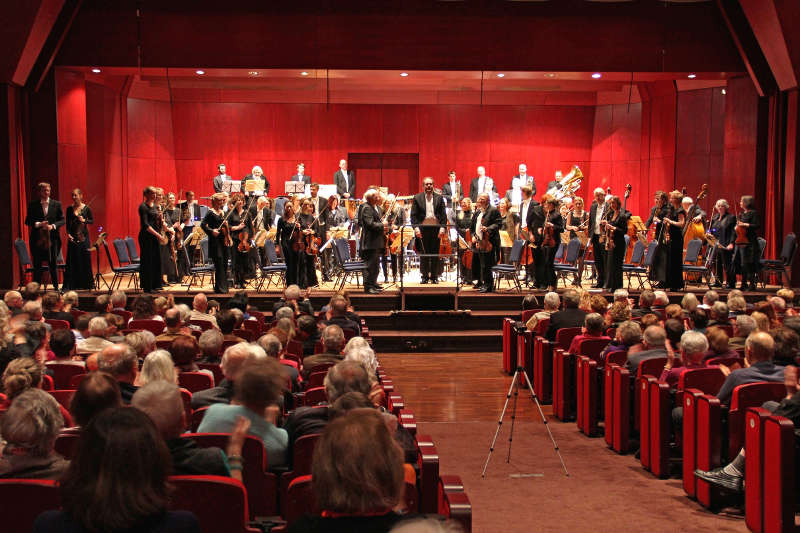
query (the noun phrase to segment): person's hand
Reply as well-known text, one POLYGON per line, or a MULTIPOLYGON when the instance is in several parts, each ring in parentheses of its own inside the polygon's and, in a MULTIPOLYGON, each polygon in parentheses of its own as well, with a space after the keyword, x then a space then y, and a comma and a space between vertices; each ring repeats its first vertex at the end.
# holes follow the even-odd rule
POLYGON ((725 377, 729 376, 731 373, 731 368, 725 365, 721 364, 718 367, 725 377))
POLYGON ((658 217, 654 217, 653 220, 653 222, 657 224, 661 222, 661 219, 658 217))
POLYGON ((248 431, 251 426, 251 421, 243 416, 238 416, 234 427, 230 437, 227 449, 227 455, 241 455, 242 450, 248 431))
POLYGON ((541 228, 537 228, 537 232, 540 236, 542 233, 542 228, 540 227, 541 228))
POLYGON ((674 364, 676 357, 675 352, 669 339, 665 339, 665 345, 667 353, 667 362, 664 368, 668 370, 672 368, 674 364))
POLYGON ((212 231, 213 236, 218 237, 220 233, 219 230, 215 229, 212 231))
POLYGON ((52 224, 51 224, 47 226, 50 231, 51 229, 51 231, 56 229, 56 226, 52 224))
POLYGON ((731 243, 725 248, 728 250, 733 250, 734 246, 734 245, 735 244, 731 243))
POLYGON ((276 405, 269 405, 265 410, 264 415, 264 419, 272 424, 276 424, 277 419, 280 412, 280 408, 276 405))
POLYGON ((699 216, 696 216, 692 219, 694 223, 699 223, 701 220, 701 216, 697 215, 699 216))
POLYGON ((784 383, 786 388, 787 398, 793 396, 800 388, 800 384, 798 384, 798 370, 796 366, 792 365, 788 365, 785 367, 784 378, 784 383))

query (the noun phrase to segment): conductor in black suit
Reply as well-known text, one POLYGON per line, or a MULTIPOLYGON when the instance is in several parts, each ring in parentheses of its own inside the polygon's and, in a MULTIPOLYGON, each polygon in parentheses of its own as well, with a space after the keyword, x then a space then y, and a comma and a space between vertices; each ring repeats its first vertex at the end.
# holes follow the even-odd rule
POLYGON ((606 191, 599 187, 594 190, 595 198, 591 205, 589 219, 588 231, 592 244, 594 255, 595 268, 597 275, 597 279, 592 288, 599 288, 603 286, 605 282, 606 251, 604 241, 600 239, 604 234, 603 229, 600 225, 600 221, 606 212, 606 199, 606 191))
POLYGON ((473 257, 473 277, 479 281, 476 287, 481 292, 492 292, 494 288, 491 268, 497 264, 501 247, 501 242, 499 233, 502 223, 502 218, 498 210, 490 204, 488 193, 480 193, 477 200, 477 211, 473 216, 470 229, 475 243, 480 243, 485 231, 488 235, 488 239, 492 246, 492 250, 487 252, 478 251, 473 257))
POLYGON ((347 169, 347 161, 343 159, 339 161, 339 170, 334 175, 334 183, 337 189, 337 193, 341 197, 345 199, 351 198, 355 196, 355 175, 353 171, 347 169))
POLYGON ((28 205, 25 223, 30 229, 30 247, 32 258, 33 277, 36 282, 41 283, 42 273, 42 262, 47 261, 54 290, 58 290, 57 259, 58 253, 61 248, 61 242, 59 228, 65 224, 65 219, 60 201, 50 199, 51 189, 50 183, 42 182, 37 185, 38 199, 32 201, 28 205))
POLYGON ((420 259, 421 283, 438 283, 439 261, 438 255, 440 242, 439 235, 443 235, 446 231, 445 227, 447 220, 445 205, 443 197, 435 193, 433 178, 427 177, 423 180, 424 191, 414 196, 410 216, 415 231, 417 252, 424 254, 437 254, 424 256, 420 259))
POLYGON ((385 248, 385 224, 381 219, 380 213, 376 206, 381 202, 381 193, 374 189, 370 189, 365 196, 366 203, 362 205, 360 212, 361 240, 360 246, 362 258, 366 265, 364 276, 364 291, 374 295, 380 292, 382 288, 376 283, 379 269, 378 262, 379 255, 385 248))
POLYGON ((549 277, 545 267, 545 257, 543 249, 541 245, 543 240, 543 230, 547 216, 545 212, 544 207, 533 199, 531 199, 531 204, 528 208, 526 222, 528 230, 528 238, 532 245, 531 251, 534 262, 534 287, 541 289, 545 289, 548 284, 549 277))
POLYGON ((303 163, 297 164, 297 173, 291 177, 290 181, 297 182, 302 182, 306 185, 310 185, 311 181, 311 177, 304 173, 305 168, 303 163))

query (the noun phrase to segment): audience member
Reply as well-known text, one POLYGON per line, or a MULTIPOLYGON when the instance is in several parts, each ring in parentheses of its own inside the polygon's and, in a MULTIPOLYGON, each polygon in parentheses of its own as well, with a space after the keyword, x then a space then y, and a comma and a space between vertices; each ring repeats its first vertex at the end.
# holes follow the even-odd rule
POLYGON ((106 313, 111 312, 112 306, 111 296, 107 294, 100 294, 95 298, 94 307, 94 315, 102 315, 106 313))
POLYGON ((378 363, 374 351, 369 347, 359 347, 351 350, 345 354, 344 361, 352 361, 361 365, 367 372, 371 388, 368 398, 375 407, 380 407, 383 403, 385 399, 385 393, 377 378, 377 373, 378 363))
POLYGON ((120 389, 122 401, 125 405, 129 404, 133 395, 138 388, 135 384, 138 374, 138 361, 136 353, 133 348, 126 344, 113 344, 103 349, 98 356, 98 370, 108 373, 117 380, 120 389))
POLYGON ((301 298, 301 291, 298 285, 292 284, 286 287, 282 298, 273 305, 273 315, 280 307, 288 306, 292 308, 295 315, 302 314, 306 314, 313 315, 313 308, 310 301, 306 298, 301 298))
POLYGON ((63 311, 70 312, 74 310, 78 310, 79 298, 77 291, 67 291, 63 296, 63 311))
POLYGON ((684 294, 681 300, 680 307, 687 313, 695 310, 699 306, 699 302, 696 295, 693 293, 689 292, 684 294))
POLYGON ((545 337, 551 341, 555 340, 556 333, 560 328, 582 327, 587 313, 579 308, 580 298, 578 292, 573 289, 566 289, 562 295, 563 305, 563 310, 553 313, 550 318, 550 322, 545 337))
POLYGON ((139 359, 144 359, 145 356, 156 349, 155 335, 151 331, 145 330, 133 332, 125 336, 125 343, 132 347, 139 359))
POLYGON ((765 381, 782 382, 784 377, 784 367, 774 364, 773 360, 775 349, 775 342, 768 333, 757 331, 748 336, 745 345, 745 359, 746 367, 731 371, 720 364, 720 368, 728 375, 726 379, 718 393, 717 397, 723 405, 728 405, 734 388, 742 384, 765 381))
POLYGON ((638 307, 632 310, 632 317, 642 317, 647 314, 652 313, 652 309, 655 299, 655 294, 652 290, 646 289, 639 294, 638 307))
POLYGON ((121 290, 116 290, 112 292, 110 298, 112 307, 111 312, 114 313, 118 311, 126 311, 127 301, 127 296, 125 292, 121 290))
POLYGON ((203 372, 213 377, 213 373, 208 370, 202 370, 197 366, 196 361, 199 354, 199 347, 197 339, 192 336, 188 336, 182 335, 173 340, 168 351, 172 357, 173 362, 178 372, 203 372))
POLYGON ((3 374, 2 379, 3 391, 6 396, 6 403, 1 407, 8 407, 13 401, 18 396, 29 389, 39 387, 42 379, 43 371, 42 367, 32 357, 19 357, 9 362, 3 374))
POLYGON ((201 352, 201 358, 200 362, 207 364, 219 364, 221 360, 221 352, 223 341, 223 334, 217 329, 212 329, 207 330, 202 333, 198 341, 199 348, 201 352))
POLYGON ((335 296, 331 299, 329 309, 327 313, 327 319, 322 322, 326 326, 335 325, 339 326, 342 330, 350 330, 354 332, 354 335, 361 335, 360 325, 354 321, 347 318, 347 302, 342 296, 335 296))
POLYGON ((233 334, 233 331, 236 326, 236 317, 232 310, 224 310, 219 312, 217 319, 218 326, 223 335, 223 342, 247 342, 243 339, 233 334))
POLYGON ((224 378, 221 382, 212 388, 197 392, 192 395, 192 408, 197 409, 218 403, 229 404, 234 396, 234 385, 247 358, 267 358, 262 347, 242 342, 228 347, 223 354, 221 362, 221 368, 224 378))
POLYGON ((76 344, 74 335, 71 330, 60 329, 54 331, 50 337, 49 346, 54 355, 53 363, 65 364, 64 363, 83 366, 84 364, 81 358, 76 358, 79 360, 74 360, 76 357, 76 344))
MULTIPOLYGON (((277 337, 283 346, 287 346, 290 341, 294 338, 295 332, 293 324, 290 318, 283 317, 278 319, 274 327, 269 329, 268 333, 277 337)), ((285 309, 290 309, 285 307, 279 310, 279 313, 285 309)))
POLYGON ((719 300, 719 296, 718 292, 712 289, 705 292, 703 296, 702 303, 698 307, 707 311, 719 300))
POLYGON ((86 355, 101 351, 106 347, 114 344, 106 339, 108 328, 108 324, 104 318, 96 316, 90 319, 88 330, 90 336, 77 344, 77 354, 86 355))
POLYGON ((746 338, 753 332, 756 331, 757 327, 755 320, 747 314, 737 315, 733 325, 733 336, 729 340, 729 347, 734 350, 744 350, 746 338))
POLYGON ((146 294, 138 295, 133 301, 132 306, 132 315, 131 320, 138 320, 142 319, 153 320, 164 320, 160 315, 156 313, 156 309, 152 295, 146 294))
POLYGON ((615 301, 608 310, 608 311, 600 316, 605 316, 604 323, 604 327, 606 331, 617 328, 621 323, 631 319, 631 310, 627 300, 625 301, 615 301))
POLYGON ((114 313, 107 313, 101 317, 106 320, 108 326, 106 339, 113 343, 120 342, 124 342, 125 338, 122 332, 125 328, 126 324, 124 318, 114 313))
POLYGON ((705 335, 696 331, 691 330, 683 333, 680 343, 680 356, 679 361, 676 361, 676 355, 669 341, 665 342, 667 354, 667 361, 660 376, 660 380, 669 384, 672 389, 677 388, 680 376, 684 372, 689 369, 705 367, 704 358, 708 350, 709 343, 705 335), (683 366, 675 366, 680 363, 683 366))
POLYGON ((76 318, 75 323, 75 327, 73 331, 77 343, 89 337, 89 324, 93 316, 88 313, 84 313, 76 318))
POLYGON ((733 316, 745 314, 747 310, 747 305, 745 300, 743 296, 740 295, 736 296, 732 296, 729 292, 727 304, 730 312, 733 316))
POLYGON ((167 350, 161 349, 157 349, 146 356, 142 365, 141 370, 135 383, 140 387, 155 381, 166 381, 173 384, 177 383, 177 371, 170 354, 167 350))
POLYGON ((729 311, 727 304, 721 301, 716 301, 711 307, 708 312, 709 319, 708 326, 730 326, 729 311))
POLYGON ((25 302, 32 301, 40 301, 41 297, 41 285, 37 282, 33 281, 26 284, 21 293, 22 298, 25 302))
POLYGON ((110 374, 98 371, 89 373, 80 383, 71 401, 69 410, 75 424, 79 427, 86 427, 94 416, 103 410, 122 406, 120 389, 118 383, 110 374))
POLYGON ((328 363, 337 363, 343 359, 342 350, 345 344, 345 338, 342 329, 337 325, 329 325, 323 330, 321 339, 323 344, 324 352, 322 353, 303 358, 303 375, 306 379, 317 365, 328 363))
POLYGON ((609 354, 614 352, 623 351, 627 351, 627 355, 637 353, 643 350, 643 346, 641 342, 642 334, 641 326, 637 322, 629 320, 622 323, 616 330, 615 336, 601 353, 598 360, 598 367, 603 368, 609 354))
POLYGON ((800 353, 800 336, 792 330, 786 327, 781 327, 772 331, 771 334, 775 344, 775 351, 773 361, 778 365, 784 366, 797 364, 797 358, 800 353))
POLYGON ((754 306, 754 311, 760 312, 764 314, 768 317, 769 321, 769 328, 770 330, 781 326, 780 318, 776 312, 774 307, 767 301, 759 301, 754 306))
POLYGON ((653 313, 648 313, 641 317, 640 325, 643 330, 652 325, 660 325, 662 324, 661 320, 657 314, 653 313))
POLYGON ((650 326, 644 330, 643 337, 643 350, 634 354, 629 354, 626 363, 626 367, 632 376, 636 376, 638 369, 640 363, 645 360, 667 356, 665 342, 667 337, 665 329, 659 326, 650 326))
POLYGON ((585 317, 581 333, 575 336, 572 340, 567 351, 570 353, 580 355, 579 347, 582 341, 590 339, 598 339, 611 341, 611 338, 603 334, 604 322, 603 316, 597 313, 588 313, 585 317))
POLYGON ((301 315, 297 321, 299 331, 303 333, 306 337, 302 340, 303 356, 309 356, 314 354, 316 343, 321 341, 321 333, 314 318, 309 315, 301 315))
POLYGON ((683 320, 677 319, 667 319, 664 323, 664 329, 666 333, 666 337, 675 347, 679 344, 682 336, 685 331, 684 323, 683 320))
POLYGON ((708 339, 709 349, 705 355, 704 360, 723 357, 726 358, 735 358, 739 357, 739 353, 729 348, 729 337, 725 331, 718 327, 711 327, 706 330, 705 336, 708 339))
POLYGON ((4 301, 8 308, 12 316, 22 313, 22 309, 24 301, 20 292, 14 290, 10 290, 5 293, 4 297, 4 301))
POLYGON ((669 298, 666 292, 662 290, 655 290, 654 293, 655 300, 653 306, 657 308, 663 308, 670 304, 669 298))
POLYGON ((175 307, 166 310, 164 317, 165 331, 156 337, 156 341, 173 341, 180 336, 191 336, 191 331, 182 324, 179 310, 175 307))
POLYGON ((691 329, 698 332, 704 334, 708 325, 708 316, 706 312, 703 308, 699 307, 689 312, 689 320, 691 324, 691 329))
POLYGON ((296 361, 284 359, 282 356, 282 345, 279 339, 274 335, 267 333, 258 339, 257 344, 263 349, 267 356, 276 359, 284 366, 283 370, 287 373, 294 389, 299 389, 299 369, 296 361))
POLYGON ((552 314, 558 311, 561 301, 557 292, 549 292, 544 295, 543 303, 544 307, 542 311, 535 312, 526 323, 526 328, 530 331, 536 331, 538 325, 541 320, 549 320, 552 314))
POLYGON ((664 320, 674 319, 681 320, 683 319, 683 310, 680 305, 676 304, 668 304, 664 309, 664 320))
POLYGON ((192 304, 192 309, 190 317, 191 320, 201 320, 209 322, 215 327, 218 327, 216 318, 208 313, 208 303, 207 296, 201 292, 194 296, 192 304))
POLYGON ((756 324, 756 330, 767 333, 771 330, 771 326, 769 318, 766 314, 758 311, 753 311, 750 315, 756 324))
POLYGON ((46 293, 42 300, 43 314, 44 319, 61 320, 68 322, 70 328, 74 328, 74 318, 72 314, 63 311, 63 301, 60 294, 54 291, 51 291, 46 293))
POLYGON ((608 300, 603 296, 598 294, 594 294, 590 296, 589 302, 590 312, 599 313, 597 314, 605 315, 608 310, 609 306, 608 300))

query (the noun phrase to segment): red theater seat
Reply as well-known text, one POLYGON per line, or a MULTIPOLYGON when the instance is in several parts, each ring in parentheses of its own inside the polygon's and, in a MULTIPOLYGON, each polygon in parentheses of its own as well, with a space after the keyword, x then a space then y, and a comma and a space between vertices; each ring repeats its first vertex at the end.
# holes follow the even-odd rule
POLYGON ((243 484, 237 480, 220 476, 170 476, 169 481, 174 490, 171 496, 170 506, 171 510, 183 510, 192 512, 198 519, 202 530, 209 532, 256 533, 261 530, 248 527, 248 494, 243 484))
POLYGON ((54 389, 59 390, 70 389, 70 381, 74 376, 86 373, 87 371, 85 365, 81 364, 51 362, 51 363, 46 364, 46 369, 53 371, 54 389))
POLYGON ((0 479, 0 507, 4 508, 2 515, 2 530, 8 532, 23 532, 32 531, 35 518, 44 511, 58 509, 60 505, 59 489, 56 481, 50 480, 26 479, 0 479))
POLYGON ((137 319, 135 320, 131 320, 128 324, 128 329, 139 330, 146 330, 150 331, 157 336, 164 332, 165 324, 162 320, 146 319, 137 319))
POLYGON ((294 442, 292 449, 292 470, 282 473, 280 478, 281 504, 282 517, 287 515, 288 490, 290 483, 295 479, 301 476, 310 475, 314 451, 319 440, 320 434, 303 435, 294 442))
POLYGON ((206 373, 204 372, 181 372, 178 376, 178 380, 179 386, 186 389, 192 393, 208 389, 214 386, 214 378, 206 373))

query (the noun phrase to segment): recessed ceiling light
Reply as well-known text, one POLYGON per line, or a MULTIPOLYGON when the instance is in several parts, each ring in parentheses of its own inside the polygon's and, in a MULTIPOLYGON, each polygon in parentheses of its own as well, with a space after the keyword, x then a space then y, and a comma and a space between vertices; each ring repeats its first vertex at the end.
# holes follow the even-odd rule
POLYGON ((504 73, 498 73, 497 76, 498 78, 502 78, 506 76, 505 75, 504 73))
POLYGON ((196 70, 196 74, 199 75, 204 75, 205 73, 205 71, 203 70, 196 70))
POLYGON ((93 68, 92 70, 91 68, 91 72, 96 73, 96 74, 101 73, 101 69, 97 68, 93 68))
POLYGON ((300 75, 304 76, 308 76, 309 74, 308 72, 304 71, 300 73, 302 74, 300 75))
POLYGON ((257 71, 250 71, 247 73, 251 76, 258 76, 259 74, 259 72, 257 71))
POLYGON ((721 91, 722 96, 723 95, 726 95, 726 90, 724 87, 721 91))
POLYGON ((697 77, 696 74, 692 73, 687 76, 690 79, 695 79, 697 77))
POLYGON ((602 77, 602 74, 597 72, 594 73, 590 76, 595 79, 598 79, 602 77))
POLYGON ((554 78, 556 76, 555 73, 547 73, 546 72, 545 77, 551 78, 554 78))
POLYGON ((409 74, 406 72, 401 72, 400 75, 402 77, 407 77, 409 74))

